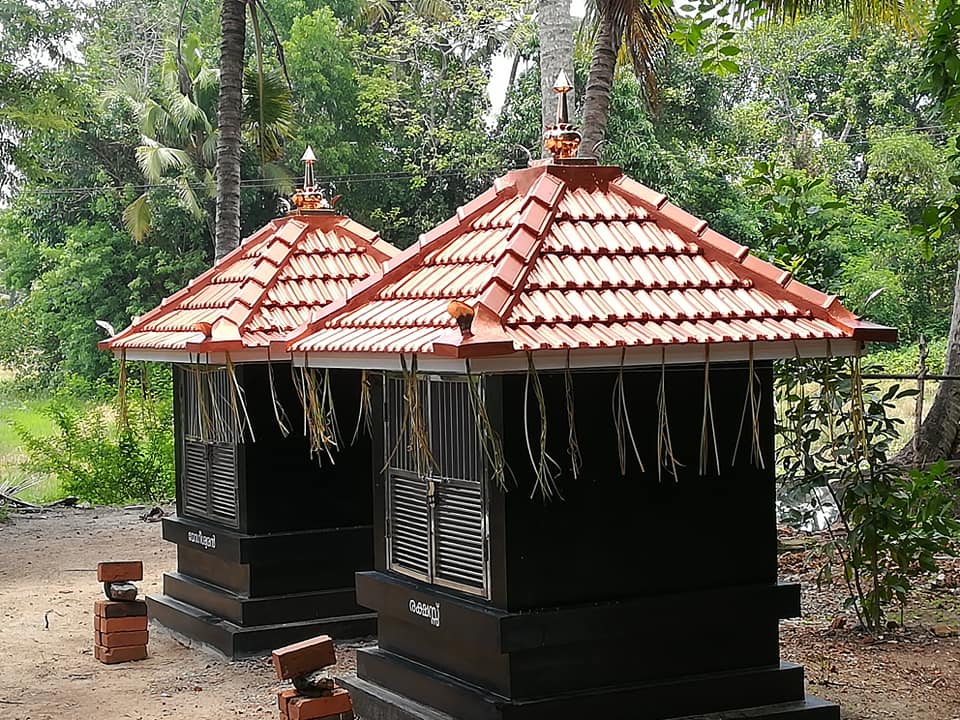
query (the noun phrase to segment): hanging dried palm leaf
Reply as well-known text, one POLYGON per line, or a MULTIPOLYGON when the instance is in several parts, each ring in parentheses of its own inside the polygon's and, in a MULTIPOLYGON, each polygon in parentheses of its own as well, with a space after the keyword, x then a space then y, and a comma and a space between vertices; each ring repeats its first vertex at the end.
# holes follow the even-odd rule
POLYGON ((429 432, 423 409, 423 400, 420 390, 420 380, 417 367, 418 363, 416 353, 412 356, 410 368, 408 372, 405 356, 401 354, 400 358, 403 377, 404 401, 408 414, 409 433, 408 438, 408 448, 413 455, 418 473, 422 475, 428 474, 430 470, 438 470, 438 464, 431 450, 429 432))
POLYGON ((748 409, 751 415, 751 447, 750 458, 754 466, 761 469, 765 468, 760 437, 759 418, 761 395, 761 385, 755 369, 754 352, 754 344, 750 342, 748 360, 748 378, 746 395, 740 421, 731 465, 735 464, 739 452, 739 448, 748 409))
POLYGON ((531 499, 539 491, 545 500, 552 499, 555 495, 561 498, 556 482, 559 475, 560 466, 547 452, 547 420, 544 394, 540 380, 534 364, 532 353, 527 352, 528 370, 525 383, 524 394, 524 425, 525 437, 529 458, 534 471, 534 486, 531 492, 531 499), (536 454, 531 443, 529 421, 529 391, 532 384, 537 403, 540 419, 539 446, 536 454))
POLYGON ((245 392, 238 380, 235 367, 231 360, 229 351, 225 355, 225 363, 230 396, 230 405, 231 417, 224 419, 224 425, 232 424, 232 430, 237 442, 244 443, 245 433, 249 433, 251 442, 255 442, 255 438, 245 399, 245 392))
POLYGON ((613 388, 612 405, 617 441, 618 453, 621 475, 626 477, 627 453, 627 441, 628 439, 642 473, 646 471, 638 449, 630 421, 624 385, 625 346, 621 352, 621 358, 613 388))
POLYGON ((582 457, 579 445, 576 428, 574 403, 573 380, 570 364, 570 352, 568 349, 566 357, 566 364, 564 374, 565 396, 568 425, 568 454, 570 458, 573 479, 579 479, 582 466, 582 457))
POLYGON ((473 375, 470 367, 469 358, 466 362, 467 383, 472 410, 476 419, 478 432, 487 462, 494 478, 502 490, 507 489, 506 476, 508 469, 506 463, 501 438, 494 428, 489 418, 483 396, 481 395, 480 378, 473 375))
POLYGON ((717 441, 714 414, 712 403, 712 391, 710 379, 710 348, 708 344, 705 349, 704 384, 704 399, 701 432, 699 467, 699 474, 704 477, 707 473, 707 469, 710 464, 710 447, 712 442, 714 462, 717 476, 721 474, 719 448, 717 441))
POLYGON ((128 377, 127 372, 126 349, 121 349, 118 384, 118 405, 117 416, 118 430, 125 431, 129 425, 127 397, 127 391, 128 377))
POLYGON ((268 377, 271 395, 271 402, 275 418, 281 433, 284 438, 290 437, 291 429, 291 422, 286 412, 277 395, 273 366, 268 355, 268 377))
POLYGON ((661 369, 657 400, 658 416, 657 450, 658 466, 658 481, 662 481, 662 469, 667 467, 673 475, 676 482, 678 480, 677 468, 679 464, 676 460, 673 451, 669 423, 665 390, 666 384, 665 359, 665 348, 661 348, 661 369))
POLYGON ((314 368, 298 368, 299 374, 295 381, 298 396, 304 411, 304 434, 308 440, 311 458, 316 458, 322 465, 324 454, 331 463, 335 465, 334 452, 339 449, 340 436, 330 380, 329 370, 325 370, 321 377, 314 368))
POLYGON ((369 437, 373 437, 372 391, 371 390, 372 385, 367 370, 363 370, 361 375, 360 384, 360 397, 357 421, 354 433, 351 441, 351 445, 355 444, 360 434, 361 427, 362 425, 369 437))

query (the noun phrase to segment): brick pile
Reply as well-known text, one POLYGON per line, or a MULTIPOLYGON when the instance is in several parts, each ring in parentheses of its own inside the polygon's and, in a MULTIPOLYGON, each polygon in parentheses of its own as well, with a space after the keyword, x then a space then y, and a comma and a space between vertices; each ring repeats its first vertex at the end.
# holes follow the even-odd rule
POLYGON ((94 630, 94 654, 96 659, 105 664, 112 664, 145 659, 147 655, 148 634, 147 625, 148 621, 146 603, 136 598, 137 592, 131 581, 143 580, 142 562, 102 562, 98 564, 97 571, 98 580, 104 584, 104 592, 107 599, 95 601, 94 630))
POLYGON ((353 720, 352 706, 349 694, 345 689, 338 687, 336 681, 325 674, 324 669, 336 664, 335 648, 329 636, 319 636, 314 638, 287 646, 273 651, 272 656, 274 668, 279 680, 292 680, 294 688, 281 690, 277 694, 281 720, 318 720, 326 718, 334 720, 353 720))

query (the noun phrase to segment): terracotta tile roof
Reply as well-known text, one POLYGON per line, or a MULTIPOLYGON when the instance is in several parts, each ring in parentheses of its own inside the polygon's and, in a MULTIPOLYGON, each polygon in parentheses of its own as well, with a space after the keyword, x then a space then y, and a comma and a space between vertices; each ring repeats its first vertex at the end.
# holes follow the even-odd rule
POLYGON ((344 297, 352 285, 378 271, 382 263, 399 253, 376 233, 342 215, 324 212, 287 215, 268 224, 241 243, 240 247, 153 310, 134 320, 132 325, 100 345, 115 352, 124 349, 196 352, 215 350, 266 349, 270 343, 309 320, 324 305, 344 297))
POLYGON ((451 357, 489 356, 521 351, 701 343, 822 340, 826 339, 893 340, 896 331, 857 320, 838 300, 791 279, 790 274, 750 255, 747 248, 709 229, 706 223, 668 202, 664 196, 624 176, 619 169, 574 161, 513 171, 384 267, 384 272, 353 288, 347 299, 334 304, 294 334, 286 349, 295 352, 419 352, 451 357), (476 309, 472 336, 463 337, 446 309, 450 300, 464 301, 476 309))

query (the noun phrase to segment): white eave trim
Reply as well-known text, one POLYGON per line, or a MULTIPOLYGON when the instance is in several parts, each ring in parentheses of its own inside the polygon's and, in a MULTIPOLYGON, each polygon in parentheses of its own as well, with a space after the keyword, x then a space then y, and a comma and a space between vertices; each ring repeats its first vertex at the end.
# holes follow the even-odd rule
MULTIPOLYGON (((863 355, 865 343, 849 338, 829 340, 814 340, 746 342, 732 343, 659 345, 626 348, 574 349, 569 352, 569 367, 573 369, 598 369, 620 367, 621 361, 625 367, 642 367, 659 366, 662 362, 669 365, 702 364, 708 359, 712 363, 747 361, 752 354, 754 360, 839 357, 863 355)), ((323 353, 293 353, 293 365, 312 367, 398 371, 402 369, 399 353, 362 352, 323 353)), ((525 371, 529 368, 526 353, 518 352, 508 356, 471 358, 470 368, 471 373, 503 373, 525 371)), ((462 374, 466 372, 466 360, 443 357, 428 353, 416 353, 417 369, 424 372, 462 374)), ((568 351, 542 350, 533 352, 534 366, 540 370, 562 370, 568 366, 568 351)), ((404 353, 407 369, 411 368, 413 353, 404 353)))
MULTIPOLYGON (((164 363, 187 364, 226 365, 227 354, 223 352, 201 353, 173 350, 158 350, 134 348, 127 348, 124 353, 127 361, 142 361, 164 363)), ((274 362, 289 362, 292 357, 288 354, 283 354, 271 351, 268 355, 267 349, 249 349, 240 351, 233 351, 229 353, 230 361, 236 364, 274 362)), ((119 359, 121 355, 121 350, 112 350, 114 356, 119 359)))

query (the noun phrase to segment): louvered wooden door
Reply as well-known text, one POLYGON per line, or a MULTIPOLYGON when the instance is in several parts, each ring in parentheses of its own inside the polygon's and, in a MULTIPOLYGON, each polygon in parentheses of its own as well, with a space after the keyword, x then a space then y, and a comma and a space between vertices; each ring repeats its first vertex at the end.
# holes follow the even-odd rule
POLYGON ((178 397, 178 437, 181 453, 180 474, 181 511, 184 516, 207 520, 233 528, 239 527, 239 477, 238 444, 235 438, 225 436, 224 431, 201 433, 201 402, 206 406, 202 409, 203 417, 223 417, 225 413, 221 394, 215 391, 226 383, 224 378, 213 376, 206 393, 198 393, 196 375, 177 367, 176 377, 178 397))
POLYGON ((484 596, 488 596, 488 549, 483 456, 466 378, 434 379, 420 382, 420 401, 428 434, 432 459, 417 463, 410 437, 409 419, 404 410, 403 380, 396 377, 387 377, 385 399, 388 494, 387 500, 388 558, 392 570, 423 579, 429 582, 484 596))

